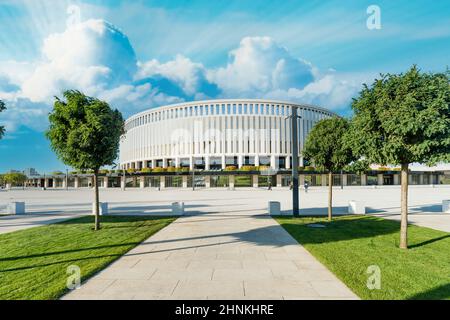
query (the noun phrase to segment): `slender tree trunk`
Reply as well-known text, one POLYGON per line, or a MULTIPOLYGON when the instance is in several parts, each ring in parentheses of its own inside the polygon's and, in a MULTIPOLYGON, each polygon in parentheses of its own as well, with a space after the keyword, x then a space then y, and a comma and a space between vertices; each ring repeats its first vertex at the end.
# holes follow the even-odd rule
POLYGON ((408 163, 402 164, 401 169, 401 218, 400 241, 400 249, 407 249, 408 247, 407 233, 408 223, 408 163))
POLYGON ((329 174, 328 178, 329 182, 328 191, 328 220, 331 221, 332 219, 332 192, 333 182, 332 175, 332 171, 330 171, 329 174))
POLYGON ((100 220, 99 213, 99 197, 98 178, 98 169, 97 169, 95 170, 94 171, 94 183, 95 197, 94 201, 95 201, 94 211, 95 217, 95 226, 94 228, 96 231, 100 229, 100 223, 99 218, 100 220))

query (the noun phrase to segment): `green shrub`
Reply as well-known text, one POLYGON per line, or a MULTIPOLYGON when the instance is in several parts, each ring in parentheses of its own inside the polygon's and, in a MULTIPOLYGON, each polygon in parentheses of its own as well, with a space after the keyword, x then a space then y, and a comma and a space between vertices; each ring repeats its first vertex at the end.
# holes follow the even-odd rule
POLYGON ((226 166, 225 171, 236 171, 237 169, 237 167, 232 165, 228 166, 226 166))
POLYGON ((176 172, 177 168, 170 166, 172 167, 168 167, 166 171, 169 172, 176 172))
POLYGON ((157 167, 153 169, 152 168, 152 172, 159 173, 166 172, 166 169, 161 167, 157 167))
POLYGON ((127 172, 130 173, 134 173, 137 171, 135 169, 131 168, 127 169, 127 172))
POLYGON ((152 169, 147 167, 148 168, 145 168, 141 169, 141 172, 144 173, 148 173, 152 172, 152 169))

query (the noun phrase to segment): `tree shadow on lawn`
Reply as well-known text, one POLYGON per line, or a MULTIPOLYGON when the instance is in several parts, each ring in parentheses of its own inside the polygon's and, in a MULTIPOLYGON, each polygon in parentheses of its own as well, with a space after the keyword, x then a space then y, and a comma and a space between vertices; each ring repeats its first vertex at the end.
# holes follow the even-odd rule
POLYGON ((450 299, 450 283, 445 284, 426 291, 420 293, 408 298, 408 299, 415 300, 439 300, 450 299))
POLYGON ((288 232, 302 244, 315 244, 351 240, 362 238, 372 238, 377 236, 398 233, 400 226, 398 222, 372 217, 363 217, 359 219, 350 219, 354 216, 343 216, 342 219, 334 219, 330 222, 324 217, 318 221, 317 216, 305 216, 300 218, 306 219, 304 223, 299 223, 295 222, 295 218, 291 218, 279 217, 284 220, 279 222, 288 232), (313 223, 319 223, 325 225, 325 228, 313 228, 306 226, 313 223))
MULTIPOLYGON (((305 216, 300 218, 312 219, 304 223, 296 223, 293 217, 279 217, 286 220, 279 222, 288 232, 302 244, 318 244, 366 238, 374 238, 381 235, 399 235, 400 229, 400 221, 390 220, 372 216, 360 216, 360 218, 352 219, 355 215, 342 216, 329 222, 328 222, 324 216, 323 220, 318 221, 316 216, 305 216), (324 228, 313 228, 306 226, 312 223, 319 223, 327 226, 324 228)), ((450 234, 446 234, 434 238, 428 237, 426 233, 419 242, 411 236, 409 240, 409 248, 410 250, 426 246, 450 238, 450 234)), ((427 229, 434 233, 442 234, 444 232, 417 226, 409 225, 409 229, 414 228, 422 228, 427 229)))

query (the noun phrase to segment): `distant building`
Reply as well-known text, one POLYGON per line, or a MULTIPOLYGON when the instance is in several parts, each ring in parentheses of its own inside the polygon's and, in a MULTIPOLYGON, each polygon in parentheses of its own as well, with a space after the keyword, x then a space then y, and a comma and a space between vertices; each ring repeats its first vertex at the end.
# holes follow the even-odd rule
MULTIPOLYGON (((216 100, 191 102, 153 108, 130 117, 125 123, 125 131, 120 144, 120 164, 122 169, 134 169, 139 170, 145 168, 189 167, 191 169, 220 170, 232 165, 238 168, 245 166, 269 166, 273 169, 290 169, 292 164, 291 153, 291 134, 290 121, 286 121, 286 117, 290 116, 293 107, 298 107, 298 131, 299 151, 303 149, 305 139, 314 125, 320 120, 336 116, 333 112, 319 107, 279 101, 265 100, 241 99, 237 100, 216 100)), ((304 166, 303 156, 299 153, 299 165, 304 166)))
POLYGON ((34 177, 39 176, 39 174, 36 170, 35 168, 27 168, 24 170, 24 174, 28 177, 34 177))

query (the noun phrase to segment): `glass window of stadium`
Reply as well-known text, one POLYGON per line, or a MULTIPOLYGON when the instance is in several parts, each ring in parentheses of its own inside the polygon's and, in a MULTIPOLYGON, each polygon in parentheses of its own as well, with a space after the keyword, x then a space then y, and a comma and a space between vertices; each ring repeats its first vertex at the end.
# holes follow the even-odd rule
POLYGON ((211 157, 210 160, 210 169, 213 170, 221 169, 222 167, 222 159, 218 157, 211 157))
POLYGON ((244 165, 254 165, 255 163, 255 158, 252 156, 245 156, 244 159, 244 165))
POLYGON ((259 162, 260 166, 270 166, 270 157, 266 156, 262 156, 259 158, 259 162))

